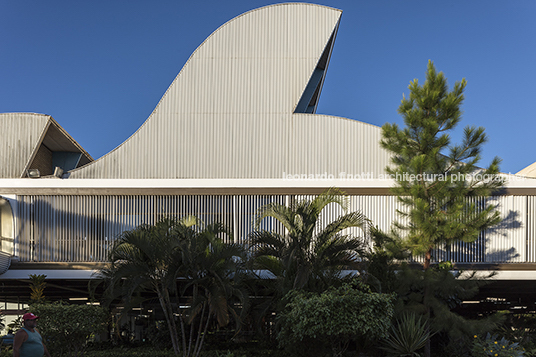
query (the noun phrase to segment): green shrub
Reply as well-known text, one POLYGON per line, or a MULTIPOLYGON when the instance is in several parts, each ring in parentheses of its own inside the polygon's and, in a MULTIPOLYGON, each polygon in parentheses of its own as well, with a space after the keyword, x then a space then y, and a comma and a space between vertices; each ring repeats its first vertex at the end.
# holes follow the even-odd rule
MULTIPOLYGON (((285 297, 289 303, 279 319, 281 326, 281 330, 278 336, 281 346, 287 348, 297 348, 309 347, 316 341, 321 343, 325 347, 329 346, 335 356, 340 356, 346 349, 350 341, 360 338, 371 340, 387 337, 393 314, 393 295, 373 293, 358 282, 359 290, 347 283, 337 289, 331 289, 321 294, 292 291, 285 297)), ((300 351, 309 355, 313 351, 304 351, 300 351)))
POLYGON ((484 340, 480 338, 476 335, 473 337, 475 338, 473 346, 472 353, 474 357, 486 357, 490 356, 495 357, 515 357, 524 356, 524 351, 521 346, 517 342, 513 343, 503 337, 499 340, 497 339, 497 335, 491 335, 489 332, 484 340))
MULTIPOLYGON (((86 357, 175 357, 173 350, 160 350, 153 347, 138 347, 136 348, 118 348, 100 351, 88 351, 83 355, 86 357)), ((281 357, 285 356, 281 351, 261 349, 253 350, 245 350, 240 349, 232 351, 226 350, 212 350, 202 351, 200 356, 203 357, 281 357)))
POLYGON ((84 354, 85 357, 175 357, 174 351, 168 350, 159 350, 152 348, 148 349, 130 348, 119 348, 115 349, 103 351, 89 351, 84 354))
POLYGON ((49 304, 31 304, 29 311, 40 317, 38 325, 38 328, 48 349, 52 355, 57 356, 67 355, 70 356, 77 356, 81 355, 85 348, 88 339, 93 335, 105 331, 108 318, 108 314, 106 310, 99 306, 87 305, 70 305, 57 302, 49 304))

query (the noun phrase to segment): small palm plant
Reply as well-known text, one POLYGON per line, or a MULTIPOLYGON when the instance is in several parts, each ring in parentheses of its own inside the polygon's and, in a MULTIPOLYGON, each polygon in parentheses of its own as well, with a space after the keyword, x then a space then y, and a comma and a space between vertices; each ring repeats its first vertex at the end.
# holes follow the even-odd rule
POLYGON ((348 233, 346 228, 357 227, 367 233, 369 226, 369 220, 360 212, 344 213, 331 222, 322 223, 322 212, 329 205, 339 206, 343 211, 347 210, 349 204, 348 197, 336 188, 331 188, 311 200, 306 199, 294 202, 287 206, 277 203, 269 204, 258 210, 255 223, 257 230, 250 235, 254 260, 257 269, 263 269, 270 272, 276 278, 279 288, 275 293, 280 298, 293 289, 302 289, 308 291, 324 291, 335 281, 340 281, 342 277, 342 271, 356 263, 364 252, 365 245, 363 239, 348 233), (285 234, 260 229, 261 222, 268 216, 281 223, 285 229, 285 234))
POLYGON ((421 355, 417 351, 423 348, 430 336, 429 328, 427 330, 427 321, 421 316, 418 317, 412 313, 405 314, 392 325, 389 332, 389 336, 384 342, 383 349, 393 356, 406 357, 420 357, 421 355))
MULTIPOLYGON (((258 326, 266 326, 266 322, 273 318, 273 311, 282 311, 286 304, 284 298, 289 291, 296 290, 321 293, 331 286, 337 286, 350 279, 366 249, 364 238, 353 235, 352 231, 359 229, 364 233, 368 233, 370 225, 369 220, 360 212, 348 212, 350 198, 338 189, 332 188, 311 199, 291 200, 288 204, 270 203, 260 208, 256 214, 255 231, 250 234, 252 271, 266 273, 272 279, 255 279, 262 290, 261 296, 266 298, 254 308, 253 316, 258 322, 258 326), (265 219, 285 229, 269 230, 261 228, 265 219), (326 219, 328 210, 340 211, 341 215, 330 221, 326 219), (344 272, 347 268, 351 273, 344 272)), ((270 329, 259 331, 271 335, 270 329)))
POLYGON ((31 292, 30 299, 30 303, 41 303, 45 302, 44 290, 47 284, 45 280, 47 276, 45 275, 29 274, 30 282, 30 286, 31 292))

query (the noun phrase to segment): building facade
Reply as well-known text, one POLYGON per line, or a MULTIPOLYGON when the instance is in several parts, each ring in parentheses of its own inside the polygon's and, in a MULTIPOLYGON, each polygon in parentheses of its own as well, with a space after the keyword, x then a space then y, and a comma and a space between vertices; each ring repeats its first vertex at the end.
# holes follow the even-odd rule
MULTIPOLYGON (((0 127, 6 139, 0 146, 0 228, 1 249, 0 279, 7 288, 0 292, 6 300, 17 298, 16 283, 30 274, 46 274, 49 279, 57 281, 57 294, 84 295, 83 285, 106 260, 107 251, 112 241, 122 232, 144 223, 154 223, 164 217, 194 214, 205 222, 221 221, 233 230, 233 240, 247 245, 255 211, 269 202, 287 203, 291 200, 309 197, 335 186, 350 194, 351 210, 360 210, 379 228, 389 230, 401 206, 388 190, 394 182, 384 173, 391 157, 380 146, 381 131, 379 127, 358 121, 315 113, 342 14, 340 10, 313 4, 292 3, 273 5, 247 12, 224 24, 205 40, 191 56, 145 123, 125 142, 96 161, 49 116, 23 113, 0 114, 0 127)), ((500 270, 498 278, 507 281, 523 281, 526 286, 536 280, 533 271, 536 266, 536 179, 507 176, 507 187, 500 195, 479 201, 481 205, 496 203, 505 220, 499 226, 483 233, 477 242, 437 248, 434 255, 435 261, 450 260, 461 266, 500 270)), ((341 213, 333 209, 325 213, 327 220, 341 213)))

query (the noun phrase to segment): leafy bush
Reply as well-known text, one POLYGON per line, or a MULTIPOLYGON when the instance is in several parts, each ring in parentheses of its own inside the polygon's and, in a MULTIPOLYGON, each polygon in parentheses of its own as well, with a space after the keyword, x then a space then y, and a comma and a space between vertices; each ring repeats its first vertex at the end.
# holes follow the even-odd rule
POLYGON ((476 334, 472 351, 474 357, 485 357, 489 356, 498 357, 513 357, 524 356, 524 351, 521 347, 517 342, 513 343, 503 337, 499 340, 497 340, 497 335, 491 335, 488 332, 485 339, 481 339, 476 334))
POLYGON ((518 342, 525 350, 525 356, 536 356, 536 317, 532 314, 514 314, 508 311, 500 311, 506 318, 504 325, 497 331, 499 335, 504 337, 508 340, 518 342))
POLYGON ((321 294, 292 291, 285 298, 290 302, 286 305, 286 310, 279 319, 281 326, 281 330, 277 337, 282 347, 301 346, 300 342, 317 341, 330 346, 335 356, 342 355, 348 346, 349 342, 359 337, 369 339, 386 338, 393 314, 393 295, 373 293, 358 282, 359 288, 365 291, 357 289, 348 283, 337 289, 332 288, 321 294))
POLYGON ((36 315, 40 317, 38 328, 42 335, 46 345, 52 355, 58 355, 79 356, 83 351, 90 336, 102 332, 106 329, 106 323, 108 318, 108 314, 106 310, 99 306, 85 305, 70 305, 57 302, 50 304, 35 304, 31 305, 29 310, 36 315))
POLYGON ((7 325, 8 329, 15 331, 17 331, 21 328, 23 327, 22 316, 18 316, 17 318, 7 325))
POLYGON ((132 349, 117 349, 102 351, 89 351, 85 353, 84 357, 175 357, 174 351, 164 350, 159 350, 154 348, 146 349, 138 349, 140 348, 132 349))
MULTIPOLYGON (((152 347, 150 348, 139 347, 135 348, 118 348, 101 351, 89 351, 85 353, 85 357, 174 357, 176 356, 172 350, 162 350, 152 347)), ((281 351, 261 349, 253 350, 243 350, 239 349, 234 351, 224 350, 213 350, 201 351, 200 357, 277 357, 281 357, 285 356, 281 351)), ((0 357, 4 357, 1 354, 0 357)))

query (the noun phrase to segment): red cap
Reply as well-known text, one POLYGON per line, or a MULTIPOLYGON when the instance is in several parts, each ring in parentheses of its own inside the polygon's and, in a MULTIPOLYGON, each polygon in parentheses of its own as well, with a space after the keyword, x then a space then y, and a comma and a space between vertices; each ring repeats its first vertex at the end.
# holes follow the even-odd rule
POLYGON ((22 318, 24 319, 22 320, 34 320, 40 318, 32 313, 25 313, 22 318))

